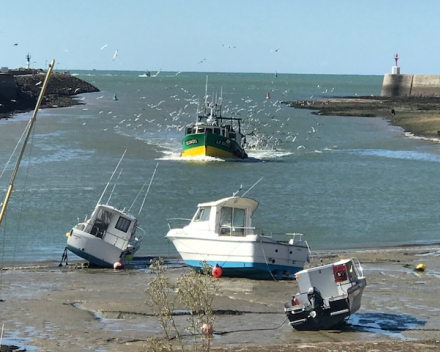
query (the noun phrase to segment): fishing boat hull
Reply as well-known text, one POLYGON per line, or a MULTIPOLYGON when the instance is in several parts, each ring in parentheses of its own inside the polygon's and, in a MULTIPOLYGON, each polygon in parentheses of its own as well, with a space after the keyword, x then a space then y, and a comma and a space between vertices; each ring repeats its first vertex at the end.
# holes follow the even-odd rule
POLYGON ((303 243, 296 245, 285 242, 267 241, 262 236, 253 235, 241 237, 223 236, 224 238, 210 239, 194 237, 180 233, 178 229, 170 230, 166 237, 173 243, 186 265, 195 268, 201 268, 204 262, 213 267, 217 265, 221 267, 223 276, 232 277, 242 277, 256 279, 294 279, 294 274, 304 268, 304 264, 309 258, 309 254, 307 245, 303 243))
POLYGON ((68 237, 67 244, 67 249, 76 255, 88 261, 93 266, 113 268, 116 262, 122 265, 126 265, 131 260, 133 255, 139 247, 138 245, 132 246, 130 245, 126 250, 122 250, 113 244, 109 243, 98 237, 77 229, 73 229, 68 237))
POLYGON ((182 149, 181 156, 183 157, 206 156, 229 159, 244 159, 248 157, 243 148, 234 140, 223 136, 210 133, 198 133, 196 134, 188 134, 183 137, 182 142, 182 149))

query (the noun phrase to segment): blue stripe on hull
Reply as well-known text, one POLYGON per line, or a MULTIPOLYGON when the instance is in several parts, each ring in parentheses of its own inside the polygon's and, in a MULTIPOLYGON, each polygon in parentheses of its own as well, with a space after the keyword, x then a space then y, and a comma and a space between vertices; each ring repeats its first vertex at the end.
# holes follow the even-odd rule
POLYGON ((96 266, 108 268, 113 268, 113 264, 110 264, 97 258, 93 256, 89 255, 83 251, 79 250, 76 248, 71 246, 67 246, 68 251, 69 250, 76 255, 88 261, 92 264, 96 266))
MULTIPOLYGON (((237 277, 255 279, 265 280, 274 278, 278 280, 285 279, 291 280, 295 279, 294 274, 304 268, 300 267, 285 266, 262 263, 236 262, 223 262, 221 266, 222 272, 222 276, 229 277, 237 277)), ((200 269, 202 267, 200 262, 195 260, 184 260, 185 264, 196 269, 200 269)), ((207 264, 212 267, 219 263, 208 260, 207 264)))

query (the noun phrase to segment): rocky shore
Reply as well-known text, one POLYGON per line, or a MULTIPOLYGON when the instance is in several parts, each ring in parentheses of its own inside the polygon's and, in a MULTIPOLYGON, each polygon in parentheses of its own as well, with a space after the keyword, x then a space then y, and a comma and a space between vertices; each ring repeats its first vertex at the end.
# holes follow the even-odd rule
POLYGON ((364 97, 350 97, 315 100, 285 101, 283 103, 298 109, 306 109, 315 110, 313 114, 326 115, 372 117, 379 117, 386 118, 393 125, 402 127, 404 131, 420 137, 433 138, 439 138, 438 132, 440 129, 440 97, 388 97, 366 96, 364 97))
MULTIPOLYGON (((0 118, 9 118, 18 113, 30 111, 34 109, 43 83, 45 78, 45 72, 39 70, 35 70, 30 74, 14 74, 12 70, 8 76, 11 77, 12 83, 7 85, 0 83, 0 118)), ((54 72, 51 76, 40 108, 48 108, 65 107, 82 104, 81 102, 75 99, 75 96, 83 93, 98 92, 98 88, 68 73, 62 73, 54 72)))

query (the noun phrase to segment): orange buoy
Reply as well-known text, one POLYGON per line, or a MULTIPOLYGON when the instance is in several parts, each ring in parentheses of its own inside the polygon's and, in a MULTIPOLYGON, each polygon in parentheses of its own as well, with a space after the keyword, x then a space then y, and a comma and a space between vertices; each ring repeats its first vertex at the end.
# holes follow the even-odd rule
POLYGON ((222 270, 221 268, 217 263, 216 266, 212 268, 211 275, 212 273, 212 276, 216 278, 220 278, 222 274, 222 270))
POLYGON ((115 262, 113 265, 114 269, 118 269, 122 267, 122 264, 119 262, 115 262))

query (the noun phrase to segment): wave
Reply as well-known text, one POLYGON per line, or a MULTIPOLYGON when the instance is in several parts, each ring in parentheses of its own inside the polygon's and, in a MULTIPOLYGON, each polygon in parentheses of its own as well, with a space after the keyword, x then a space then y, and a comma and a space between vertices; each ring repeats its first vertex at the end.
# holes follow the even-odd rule
POLYGON ((388 158, 395 159, 410 160, 427 161, 436 162, 440 162, 440 155, 433 154, 408 150, 397 150, 375 149, 350 149, 348 150, 336 150, 333 152, 345 152, 351 154, 355 154, 363 156, 371 156, 388 158))

